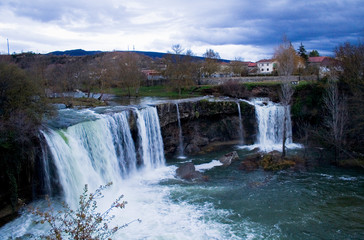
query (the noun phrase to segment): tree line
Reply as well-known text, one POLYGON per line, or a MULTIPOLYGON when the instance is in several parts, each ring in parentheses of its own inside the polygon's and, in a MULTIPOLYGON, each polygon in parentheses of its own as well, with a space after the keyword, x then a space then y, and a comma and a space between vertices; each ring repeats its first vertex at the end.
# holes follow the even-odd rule
MULTIPOLYGON (((364 156, 363 148, 364 140, 364 112, 363 108, 364 98, 364 46, 360 41, 356 44, 346 43, 338 45, 334 50, 335 56, 328 67, 329 68, 325 77, 319 83, 324 89, 323 94, 318 96, 316 100, 321 106, 321 124, 312 125, 307 121, 302 121, 300 125, 307 138, 308 134, 312 140, 313 139, 332 149, 334 154, 334 162, 340 164, 341 160, 348 159, 355 161, 362 161, 364 156)), ((290 41, 285 36, 282 42, 275 51, 274 58, 278 63, 278 72, 282 79, 280 94, 280 100, 282 104, 286 109, 292 104, 292 100, 295 89, 286 78, 303 66, 307 66, 307 56, 303 44, 296 52, 290 41)), ((283 131, 282 155, 285 156, 285 141, 287 139, 284 122, 283 131)), ((284 119, 287 119, 288 111, 285 111, 284 119)), ((313 54, 318 55, 315 51, 313 54)))

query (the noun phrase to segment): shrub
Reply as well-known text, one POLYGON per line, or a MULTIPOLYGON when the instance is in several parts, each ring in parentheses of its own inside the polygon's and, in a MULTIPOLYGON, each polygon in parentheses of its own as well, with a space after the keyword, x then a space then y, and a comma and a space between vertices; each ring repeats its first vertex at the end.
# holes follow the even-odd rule
POLYGON ((123 209, 127 202, 121 201, 123 195, 117 198, 105 212, 101 213, 97 212, 97 200, 103 197, 102 191, 111 185, 113 183, 108 183, 107 185, 101 186, 93 193, 88 193, 88 187, 85 185, 83 192, 80 196, 78 209, 72 210, 66 203, 62 203, 63 209, 56 211, 53 207, 52 202, 48 199, 48 208, 45 212, 37 208, 31 209, 31 213, 41 218, 35 222, 43 224, 48 223, 51 227, 50 232, 46 235, 40 237, 42 238, 52 240, 73 239, 77 240, 108 239, 116 232, 121 229, 126 227, 134 221, 140 221, 139 219, 123 225, 110 228, 108 225, 114 217, 113 215, 109 216, 111 211, 116 208, 123 209))

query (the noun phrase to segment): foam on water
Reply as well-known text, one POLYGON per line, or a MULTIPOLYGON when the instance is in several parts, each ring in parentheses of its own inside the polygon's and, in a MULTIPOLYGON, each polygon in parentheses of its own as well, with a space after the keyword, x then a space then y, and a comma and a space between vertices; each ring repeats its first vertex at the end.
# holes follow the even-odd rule
POLYGON ((201 171, 205 171, 213 168, 218 166, 222 166, 223 164, 218 160, 212 160, 212 161, 208 163, 198 164, 200 165, 195 165, 196 170, 201 171))

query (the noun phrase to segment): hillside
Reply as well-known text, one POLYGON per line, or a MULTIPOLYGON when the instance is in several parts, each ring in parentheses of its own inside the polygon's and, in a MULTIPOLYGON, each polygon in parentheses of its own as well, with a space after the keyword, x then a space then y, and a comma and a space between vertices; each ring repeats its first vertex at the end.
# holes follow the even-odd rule
MULTIPOLYGON (((48 55, 62 56, 66 55, 67 56, 83 56, 94 55, 104 52, 102 51, 88 51, 81 49, 74 49, 76 50, 56 51, 48 53, 48 55)), ((115 51, 118 52, 134 52, 139 54, 144 55, 153 59, 159 58, 163 58, 164 56, 168 54, 168 53, 155 52, 147 51, 115 51)), ((198 61, 202 61, 206 59, 204 57, 194 56, 195 60, 198 61)), ((220 61, 225 62, 230 62, 230 60, 220 59, 220 61)))

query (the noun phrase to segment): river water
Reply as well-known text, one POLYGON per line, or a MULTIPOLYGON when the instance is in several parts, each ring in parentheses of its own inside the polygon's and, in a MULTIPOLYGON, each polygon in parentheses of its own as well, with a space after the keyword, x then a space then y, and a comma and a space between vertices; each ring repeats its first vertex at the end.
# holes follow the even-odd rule
MULTIPOLYGON (((165 159, 161 152, 162 145, 154 107, 135 108, 131 107, 121 107, 111 109, 103 108, 96 110, 61 110, 60 119, 51 121, 49 131, 44 133, 53 156, 58 173, 57 179, 62 187, 60 196, 54 196, 52 200, 57 208, 60 200, 66 200, 69 205, 77 203, 77 197, 85 183, 89 184, 91 190, 96 189, 98 185, 113 181, 112 187, 104 192, 105 197, 99 201, 98 209, 102 211, 118 196, 123 195, 128 204, 125 209, 114 212, 115 218, 111 225, 127 223, 139 218, 141 223, 135 222, 115 234, 114 239, 344 239, 364 239, 364 177, 363 172, 333 168, 329 166, 312 168, 298 171, 288 170, 276 172, 266 172, 262 170, 247 172, 239 170, 239 162, 235 162, 229 167, 223 167, 217 159, 227 152, 236 150, 241 158, 254 152, 248 147, 232 146, 197 157, 182 159, 165 159), (175 170, 184 162, 193 162, 198 170, 208 177, 209 181, 199 182, 190 182, 179 179, 175 176, 175 170), (126 125, 128 114, 122 110, 130 110, 138 116, 139 138, 141 149, 136 149, 130 141, 131 135, 126 125), (142 161, 142 167, 137 167, 135 155, 127 152, 140 152, 142 161), (127 161, 122 161, 127 156, 127 161)), ((47 230, 46 226, 33 224, 34 217, 25 211, 20 217, 4 226, 0 230, 0 239, 18 238, 23 239, 36 239, 47 230)), ((45 201, 39 200, 32 204, 42 207, 46 205, 45 201)), ((50 176, 49 183, 56 176, 50 176)))

